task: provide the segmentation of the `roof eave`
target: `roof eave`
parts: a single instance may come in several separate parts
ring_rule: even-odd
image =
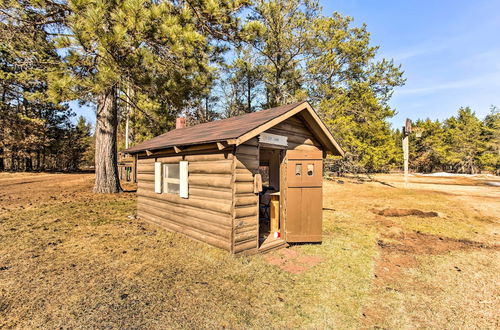
[[[183,144],[169,145],[158,147],[147,148],[143,148],[136,150],[129,150],[133,148],[130,148],[123,151],[124,153],[135,154],[143,152],[149,151],[153,152],[163,150],[174,148],[182,148],[199,145],[214,144],[224,143],[228,146],[235,145],[236,143],[236,139],[234,138],[223,138],[225,139],[220,139],[200,142],[198,143],[187,143]],[[220,150],[221,149],[217,144],[217,148]]]

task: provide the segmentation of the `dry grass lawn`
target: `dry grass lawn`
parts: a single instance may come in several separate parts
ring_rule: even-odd
[[[0,324],[0,328],[72,328],[76,327],[123,328],[343,328],[496,328],[500,327],[500,247],[500,188],[486,185],[485,180],[456,178],[412,177],[411,189],[403,189],[401,176],[378,176],[371,182],[348,179],[325,181],[324,198],[324,242],[320,245],[296,245],[288,249],[254,257],[236,258],[222,251],[134,219],[135,197],[132,192],[113,195],[95,195],[91,193],[93,176],[89,174],[16,174],[0,173]]]

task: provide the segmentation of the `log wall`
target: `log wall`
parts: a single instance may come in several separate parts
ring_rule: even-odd
[[[253,254],[257,252],[258,248],[259,216],[258,211],[258,206],[259,200],[258,193],[254,193],[254,175],[258,173],[259,165],[259,147],[257,138],[254,138],[236,148],[235,174],[234,197],[235,201],[234,208],[234,227],[233,252],[236,254],[242,253],[247,254]]]
[[[138,216],[147,221],[155,223],[169,230],[182,233],[196,240],[204,242],[228,251],[232,251],[233,223],[233,188],[232,184],[233,178],[234,156],[232,152],[221,152],[215,149],[208,153],[193,155],[170,155],[154,157],[139,157],[137,169],[138,173],[138,188],[137,192],[138,200]],[[166,163],[176,163],[186,159],[189,163],[189,198],[185,199],[173,194],[158,194],[154,192],[154,162],[159,161]]]

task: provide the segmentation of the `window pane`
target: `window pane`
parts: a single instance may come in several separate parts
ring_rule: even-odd
[[[295,167],[295,175],[297,176],[301,176],[302,170],[302,164],[296,164]]]
[[[307,167],[307,175],[309,176],[313,176],[314,174],[314,164],[308,164]]]
[[[166,164],[165,178],[174,178],[179,179],[179,164]]]
[[[170,193],[178,194],[179,193],[180,185],[175,183],[167,183],[167,192]]]

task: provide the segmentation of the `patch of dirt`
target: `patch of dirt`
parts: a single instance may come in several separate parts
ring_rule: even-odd
[[[294,274],[298,274],[302,273],[319,264],[324,260],[320,256],[305,255],[301,255],[295,250],[288,248],[286,249],[282,249],[274,253],[266,255],[265,258],[266,262],[270,264],[278,267],[283,270]]]
[[[94,173],[12,173],[0,172],[0,205],[0,215],[8,213],[15,210],[24,210],[35,209],[41,206],[46,206],[50,204],[60,204],[71,203],[77,200],[85,200],[92,201],[97,197],[92,191]],[[135,185],[126,183],[122,185],[123,192],[133,192],[136,187]]]
[[[397,217],[412,216],[416,216],[424,218],[433,217],[438,217],[439,215],[438,213],[433,211],[427,212],[416,209],[405,209],[391,208],[387,208],[382,210],[377,210],[373,209],[372,212],[378,215],[384,216],[387,217]]]
[[[393,221],[383,217],[375,217],[382,226],[383,232],[380,233],[380,238],[377,242],[379,249],[379,257],[376,263],[374,271],[374,290],[398,291],[401,283],[406,282],[402,279],[407,276],[406,272],[411,269],[419,266],[417,256],[422,255],[434,255],[443,254],[457,250],[476,250],[483,249],[500,250],[500,245],[492,245],[466,240],[460,240],[432,235],[419,232],[406,232]],[[364,325],[368,327],[379,324],[383,324],[384,318],[392,312],[386,308],[378,304],[373,304],[365,307],[363,311]],[[432,292],[432,289],[421,283],[415,283],[411,285],[421,286],[420,290],[424,292]],[[382,211],[390,210],[389,214],[399,213],[400,209],[387,209]],[[419,211],[412,214],[423,212],[418,210],[402,210],[405,211]],[[373,212],[380,215],[385,215],[384,212]],[[461,271],[460,267],[455,267],[457,272]],[[399,212],[392,212],[395,210]]]
[[[399,252],[409,252],[413,254],[441,254],[456,250],[485,249],[500,250],[500,246],[496,245],[492,245],[461,239],[460,240],[432,235],[417,232],[415,233],[405,234],[403,239],[399,240],[404,244],[394,246]]]
[[[403,233],[399,235],[389,234],[381,234],[382,239],[377,241],[380,251],[380,259],[378,260],[375,272],[377,280],[390,281],[398,279],[406,269],[418,267],[416,256],[421,255],[433,255],[444,254],[452,251],[459,250],[487,249],[500,250],[500,246],[492,245],[486,245],[482,243],[465,240],[458,240],[419,233]]]

